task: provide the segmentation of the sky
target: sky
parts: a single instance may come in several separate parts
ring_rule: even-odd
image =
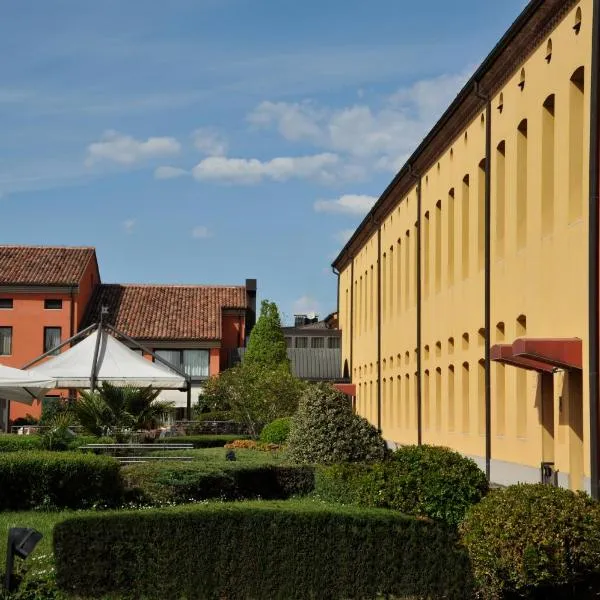
[[[243,284],[246,278],[257,278],[259,299],[274,299],[288,324],[296,313],[315,312],[322,317],[335,310],[337,282],[330,265],[370,207],[489,51],[525,6],[525,1],[437,0],[168,0],[23,0],[0,3],[0,214],[3,243],[96,246],[103,282],[135,283]]]

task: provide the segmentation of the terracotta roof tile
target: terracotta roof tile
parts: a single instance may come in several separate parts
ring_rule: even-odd
[[[221,340],[222,308],[246,309],[246,292],[244,286],[188,286],[166,285],[136,285],[104,284],[97,287],[86,320],[86,325],[98,321],[101,306],[108,306],[108,321],[125,334],[138,339],[157,340]]]
[[[91,247],[68,247],[14,246],[0,245],[0,285],[75,285],[79,284],[89,263],[95,256],[95,249]]]

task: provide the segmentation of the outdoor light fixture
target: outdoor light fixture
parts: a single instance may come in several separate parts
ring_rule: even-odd
[[[4,586],[7,591],[13,591],[12,573],[15,555],[23,559],[27,558],[37,545],[44,535],[32,528],[25,528],[17,527],[9,529],[6,557],[6,569]]]

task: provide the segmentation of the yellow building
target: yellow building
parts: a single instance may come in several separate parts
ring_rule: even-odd
[[[338,273],[339,310],[344,367],[356,388],[356,411],[378,426],[390,444],[424,443],[449,446],[475,459],[491,480],[499,483],[538,482],[543,475],[559,485],[598,494],[598,100],[600,0],[532,0],[378,200],[333,264]]]

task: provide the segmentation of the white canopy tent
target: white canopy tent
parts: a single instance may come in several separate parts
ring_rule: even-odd
[[[151,386],[157,389],[185,389],[188,385],[186,378],[180,373],[160,363],[147,360],[111,335],[104,328],[100,327],[87,337],[69,349],[29,370],[29,372],[41,378],[46,377],[55,381],[58,388],[69,388],[90,389],[107,382],[119,387],[142,387]]]
[[[56,380],[48,376],[18,369],[6,366],[0,364],[0,398],[19,402],[31,405],[34,399],[41,399],[45,394],[49,390],[56,387]]]

